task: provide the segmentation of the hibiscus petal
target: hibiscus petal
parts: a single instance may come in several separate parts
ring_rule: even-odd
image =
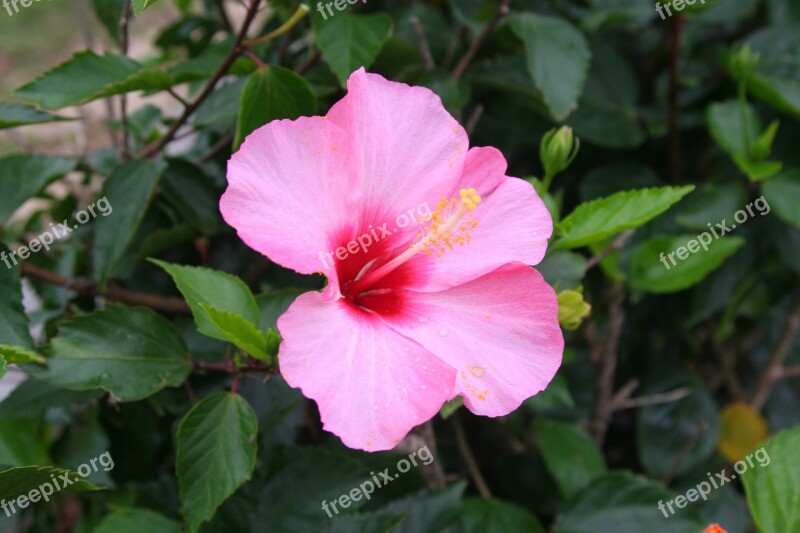
[[[291,386],[301,388],[304,395],[317,402],[325,429],[339,436],[347,446],[368,451],[391,450],[415,426],[425,422],[438,413],[445,400],[451,396],[455,379],[455,371],[417,343],[398,334],[375,317],[346,301],[324,302],[321,293],[311,292],[301,295],[278,321],[278,327],[284,339],[280,350],[279,361],[282,374]]]
[[[484,199],[469,216],[479,224],[469,232],[470,242],[446,251],[441,256],[420,254],[409,262],[410,273],[405,278],[412,280],[414,290],[427,291],[438,291],[473,280],[511,262],[519,262],[529,265],[536,265],[544,257],[553,228],[552,218],[543,202],[529,183],[523,180],[505,176],[506,163],[501,153],[493,148],[472,148],[468,154],[464,174],[459,184],[460,188],[474,188]]]
[[[506,415],[519,407],[523,401],[546,388],[561,365],[564,341],[557,319],[558,305],[555,292],[533,268],[519,264],[505,266],[472,282],[440,292],[407,292],[403,294],[403,316],[383,318],[386,323],[403,335],[415,340],[458,371],[454,396],[462,395],[467,408],[474,413],[493,417]]]
[[[348,94],[332,107],[327,117],[349,134],[357,161],[358,175],[366,202],[364,219],[372,223],[394,222],[395,218],[411,209],[450,193],[460,178],[468,148],[468,138],[466,132],[446,110],[437,95],[428,89],[389,81],[379,75],[369,74],[362,68],[352,74],[348,81]]]
[[[248,246],[266,255],[275,262],[304,274],[322,271],[324,267],[320,254],[328,252],[335,234],[354,222],[349,218],[359,201],[353,162],[346,133],[331,122],[320,117],[302,118],[295,121],[284,120],[271,122],[249,135],[238,152],[234,154],[229,162],[227,175],[229,186],[221,200],[220,207],[224,219]]]

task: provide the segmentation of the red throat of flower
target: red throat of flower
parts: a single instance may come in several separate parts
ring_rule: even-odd
[[[353,280],[347,282],[344,287],[343,296],[348,299],[354,300],[360,297],[381,291],[381,289],[370,291],[376,284],[419,253],[439,257],[458,246],[463,246],[469,243],[471,239],[470,231],[478,225],[478,221],[472,218],[471,214],[482,201],[474,188],[460,189],[460,197],[448,199],[443,197],[438,204],[436,210],[425,221],[430,223],[418,234],[414,242],[405,251],[377,267],[378,258],[368,262]]]

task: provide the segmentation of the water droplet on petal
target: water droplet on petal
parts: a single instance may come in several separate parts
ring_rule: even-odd
[[[429,322],[428,321],[428,319],[424,317],[420,317],[420,322],[425,323]]]
[[[442,329],[438,332],[440,336],[444,337],[448,335],[448,331],[444,329]]]

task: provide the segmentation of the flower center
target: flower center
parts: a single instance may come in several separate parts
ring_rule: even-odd
[[[348,294],[359,295],[421,252],[429,256],[440,257],[457,245],[463,246],[471,241],[470,231],[478,225],[478,221],[471,218],[470,213],[476,209],[481,202],[481,198],[476,192],[474,188],[460,189],[460,198],[442,198],[438,204],[436,210],[427,219],[430,223],[419,233],[413,244],[404,252],[375,270],[371,270],[375,262],[368,263],[355,278],[347,289]]]

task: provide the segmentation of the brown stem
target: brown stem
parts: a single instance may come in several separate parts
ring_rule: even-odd
[[[122,133],[121,156],[123,161],[130,159],[129,130],[129,125],[127,109],[127,96],[123,93],[120,97],[121,120],[120,121]],[[120,23],[120,46],[122,56],[127,56],[129,47],[129,29],[132,12],[131,0],[125,0],[123,11]]]
[[[671,178],[673,183],[678,183],[682,180],[680,135],[679,128],[679,110],[678,101],[680,88],[679,81],[680,42],[685,24],[685,16],[678,14],[672,18],[672,40],[670,56],[669,83],[669,145]]]
[[[428,42],[421,24],[417,16],[413,15],[409,20],[415,34],[417,45],[423,59],[423,62],[426,70],[434,70],[435,65]]]
[[[321,52],[317,49],[307,60],[296,69],[295,73],[302,75],[317,63],[321,60]]]
[[[614,401],[613,386],[618,357],[619,342],[625,318],[623,305],[624,301],[624,294],[619,284],[612,288],[612,298],[609,308],[609,322],[605,342],[601,341],[596,335],[593,324],[586,330],[590,341],[590,350],[597,369],[596,385],[597,395],[593,419],[591,424],[593,435],[598,445],[602,445],[614,411]]]
[[[760,378],[755,393],[751,402],[752,407],[757,410],[761,410],[769,397],[775,384],[785,373],[783,365],[800,327],[800,296],[798,296],[793,307],[787,316],[778,343],[768,364]]]
[[[259,361],[251,360],[245,364],[237,367],[232,360],[220,362],[194,361],[193,365],[195,369],[224,373],[235,374],[241,371],[246,372],[260,372],[273,373],[278,372],[276,368]]]
[[[629,230],[619,235],[612,243],[599,253],[588,260],[585,266],[585,271],[587,271],[595,266],[612,253],[621,249],[633,234],[635,230]]]
[[[478,104],[475,108],[472,113],[468,119],[466,124],[465,129],[468,135],[471,136],[477,125],[482,116],[485,109],[482,104]]]
[[[144,148],[137,154],[137,158],[148,157],[155,157],[173,138],[177,132],[214,90],[217,83],[227,72],[241,53],[243,42],[257,12],[260,0],[250,0],[248,10],[239,32],[231,49],[221,64],[195,100],[187,105],[179,118],[175,120],[168,130],[159,140]]]
[[[428,421],[420,427],[419,432],[420,436],[436,459],[430,465],[422,468],[422,474],[425,478],[428,489],[434,489],[443,488],[447,486],[446,478],[440,461],[438,460],[439,456],[437,442],[432,421]]]
[[[25,276],[72,289],[81,294],[96,295],[102,296],[110,300],[131,305],[140,305],[164,312],[188,314],[190,309],[184,300],[177,298],[168,298],[150,294],[140,293],[116,287],[109,287],[104,291],[100,291],[96,283],[88,280],[81,280],[65,277],[27,263],[22,263],[21,267],[22,273]]]
[[[482,497],[488,499],[493,497],[490,489],[481,472],[476,459],[470,447],[464,430],[459,418],[459,414],[457,413],[452,417],[455,430],[457,444],[460,452],[466,463],[467,467],[479,493]]]
[[[457,80],[461,79],[472,61],[477,52],[485,41],[496,27],[501,19],[509,13],[509,6],[510,0],[502,0],[492,19],[487,24],[481,33],[471,44],[469,48],[456,67],[453,72],[453,78]]]

